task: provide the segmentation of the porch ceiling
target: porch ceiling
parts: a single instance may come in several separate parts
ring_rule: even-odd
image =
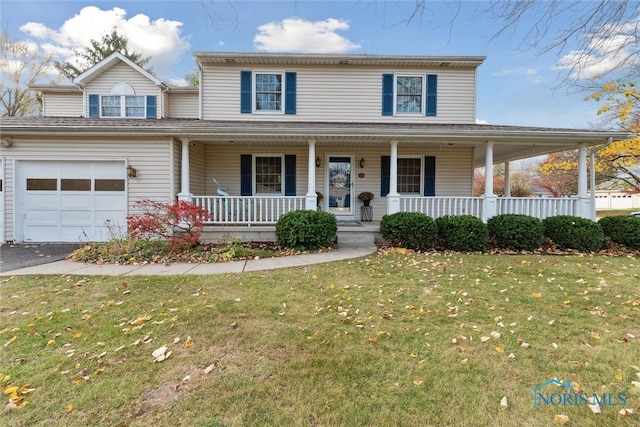
[[[597,145],[606,144],[609,139],[615,141],[629,138],[634,135],[626,132],[469,124],[395,123],[305,122],[297,121],[277,122],[255,121],[220,121],[185,119],[160,119],[156,120],[29,117],[1,117],[0,121],[3,137],[21,137],[40,138],[44,137],[145,138],[171,137],[209,144],[296,145],[307,145],[310,139],[315,140],[318,146],[383,147],[395,139],[401,147],[474,147],[474,163],[478,166],[484,165],[485,146],[488,141],[494,141],[494,160],[498,162],[527,158],[554,152],[577,148],[579,144]]]

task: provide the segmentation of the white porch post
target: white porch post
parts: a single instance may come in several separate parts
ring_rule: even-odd
[[[178,200],[184,201],[191,202],[192,195],[190,192],[190,172],[189,149],[189,139],[185,138],[180,140],[182,144],[181,167],[181,190],[178,196]]]
[[[504,197],[511,197],[510,180],[510,162],[505,160],[504,165]]]
[[[591,205],[591,199],[588,194],[588,188],[587,184],[588,180],[587,165],[587,155],[586,151],[587,145],[586,143],[581,143],[578,150],[578,191],[577,193],[578,203],[576,215],[588,219],[592,219],[594,215],[592,206]]]
[[[316,158],[315,147],[315,139],[309,139],[308,144],[308,189],[306,194],[305,207],[306,210],[317,210],[317,195],[315,191],[316,183],[315,156]]]
[[[400,196],[397,190],[397,165],[398,151],[397,153],[398,143],[397,139],[390,142],[391,151],[390,149],[390,167],[389,188],[389,192],[387,195],[387,214],[391,214],[400,212]]]
[[[496,215],[497,211],[497,198],[494,193],[493,180],[493,150],[494,142],[489,140],[486,144],[485,161],[485,189],[482,213],[482,219],[485,223],[490,218]]]

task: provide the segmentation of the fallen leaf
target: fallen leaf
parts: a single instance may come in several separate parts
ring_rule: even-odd
[[[569,418],[567,415],[563,415],[561,414],[559,415],[555,415],[554,419],[557,424],[563,425],[567,424],[569,422]]]
[[[499,353],[504,353],[504,349],[501,347],[495,347],[495,351]]]
[[[508,404],[507,397],[505,396],[501,399],[500,404],[500,406],[504,408],[508,408]]]
[[[412,382],[417,386],[419,386],[423,384],[423,381],[422,380],[418,380],[416,379]]]
[[[157,349],[152,352],[152,357],[157,358],[166,353],[168,349],[166,346],[163,346]]]
[[[207,374],[211,373],[215,367],[213,364],[205,368],[204,373]]]
[[[599,404],[588,404],[589,408],[591,409],[594,414],[598,414],[601,413],[601,409]]]
[[[74,409],[72,404],[68,404],[66,408],[66,412],[69,413],[71,413],[73,410]]]
[[[541,297],[541,293],[537,292],[532,293],[532,296],[535,298],[539,298]]]

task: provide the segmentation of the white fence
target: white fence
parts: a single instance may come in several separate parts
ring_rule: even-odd
[[[207,224],[237,224],[241,225],[264,224],[276,224],[280,216],[292,211],[305,209],[305,197],[289,197],[267,196],[263,197],[255,196],[248,197],[244,196],[192,196],[192,203],[205,209],[211,213],[212,219],[204,222]]]

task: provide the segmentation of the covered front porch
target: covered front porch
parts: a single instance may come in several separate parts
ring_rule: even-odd
[[[320,124],[305,124],[302,129],[280,129],[273,135],[264,135],[250,124],[249,135],[205,134],[176,137],[176,148],[179,153],[180,177],[178,199],[189,201],[208,210],[213,218],[206,225],[244,227],[273,226],[283,214],[297,210],[324,210],[335,214],[339,221],[379,221],[384,215],[399,212],[420,212],[435,218],[445,215],[474,215],[485,221],[495,215],[510,213],[528,215],[542,219],[550,216],[571,215],[595,219],[593,196],[589,191],[588,147],[605,145],[614,138],[623,139],[627,134],[601,132],[475,125],[417,127],[413,125],[393,128],[373,124],[357,129],[332,123],[330,127],[319,129]],[[578,149],[578,191],[575,196],[560,198],[532,197],[510,197],[509,166],[512,161],[570,149]],[[258,161],[278,160],[275,191],[263,191],[264,177],[258,179]],[[505,165],[505,197],[498,197],[493,190],[493,166],[500,163]],[[473,172],[476,167],[485,167],[485,193],[479,197],[473,197]],[[365,209],[357,197],[363,190],[374,194],[371,208]],[[217,180],[229,185],[221,192],[213,183]]]

